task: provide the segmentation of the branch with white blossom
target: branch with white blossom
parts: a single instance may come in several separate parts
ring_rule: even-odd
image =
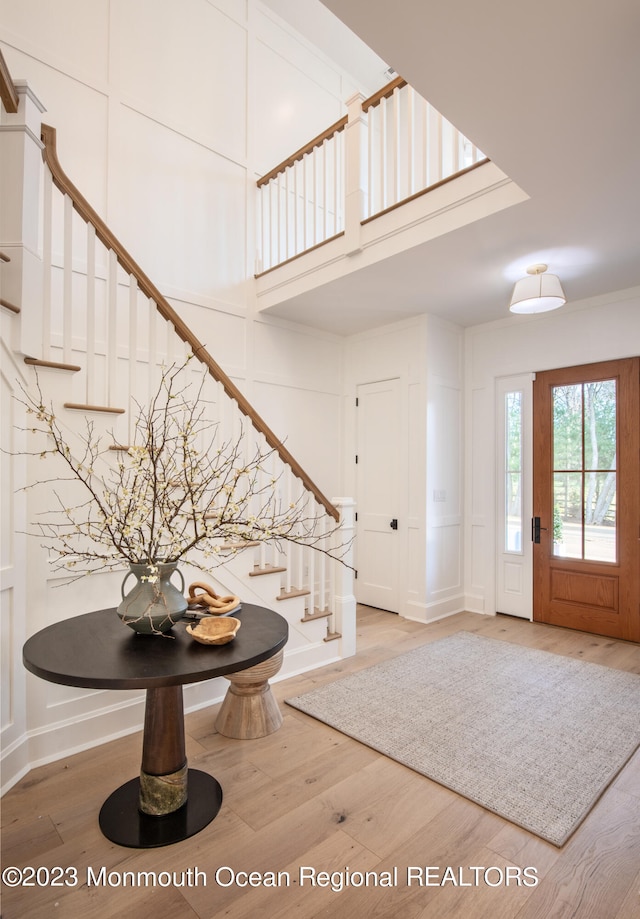
[[[23,388],[23,400],[30,422],[29,432],[45,437],[45,448],[27,454],[55,460],[62,473],[40,480],[30,487],[75,482],[83,497],[69,502],[55,488],[56,507],[42,513],[33,525],[45,548],[53,554],[53,567],[82,574],[113,569],[126,562],[143,564],[176,561],[189,556],[189,563],[208,571],[213,561],[223,562],[231,544],[254,541],[303,544],[342,562],[350,547],[350,540],[336,545],[339,526],[332,523],[327,531],[308,494],[287,503],[281,495],[279,476],[267,474],[276,451],[256,445],[249,446],[243,430],[235,440],[221,441],[218,424],[207,417],[208,404],[203,397],[204,377],[197,386],[183,380],[190,359],[164,370],[157,390],[146,406],[138,405],[133,444],[117,456],[97,433],[89,420],[72,450],[51,406],[46,405],[39,384],[35,396]]]

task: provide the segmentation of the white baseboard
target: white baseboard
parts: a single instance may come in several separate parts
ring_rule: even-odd
[[[428,623],[437,621],[464,611],[466,608],[463,595],[457,595],[443,600],[425,604],[409,603],[402,612],[403,617],[417,622]]]
[[[467,611],[481,614],[487,614],[492,615],[486,609],[486,603],[483,595],[466,594],[465,599],[465,608]]]
[[[2,784],[0,790],[0,796],[4,795],[28,773],[32,767],[28,754],[28,736],[24,734],[8,747],[2,751],[2,755],[0,759],[0,773],[2,777]]]

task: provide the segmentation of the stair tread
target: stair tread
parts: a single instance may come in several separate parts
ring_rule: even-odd
[[[249,572],[249,577],[255,577],[264,575],[268,574],[284,572],[287,570],[286,567],[278,567],[267,566],[260,568],[254,568],[254,570]]]
[[[20,308],[16,306],[8,301],[0,297],[0,306],[4,307],[13,313],[18,314],[21,312]]]
[[[323,639],[326,643],[327,642],[339,639],[342,637],[341,633],[335,632],[331,632],[327,634],[327,636]]]
[[[305,616],[300,620],[303,622],[313,621],[331,616],[331,611],[327,609],[325,610],[320,610],[316,608],[313,613],[305,613]]]
[[[5,253],[1,251],[0,252],[0,261],[6,262],[10,262],[11,260],[10,256],[9,256]]]
[[[126,413],[124,408],[118,408],[107,406],[100,406],[88,404],[65,402],[64,404],[64,408],[88,412],[98,412],[118,414]]]
[[[225,543],[220,546],[220,550],[240,550],[261,545],[260,541],[239,541],[241,542],[229,543]],[[217,515],[209,514],[205,515],[205,519],[212,518]]]
[[[24,362],[29,365],[53,369],[65,370],[75,372],[82,370],[81,366],[59,362],[52,361],[30,357],[25,357]]]
[[[276,598],[278,601],[290,599],[303,596],[307,596],[310,594],[310,590],[306,589],[299,589],[293,588],[288,591],[282,591]]]

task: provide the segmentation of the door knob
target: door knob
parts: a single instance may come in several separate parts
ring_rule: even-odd
[[[390,525],[391,529],[396,530],[398,529],[398,520],[394,518],[394,519],[391,520]]]

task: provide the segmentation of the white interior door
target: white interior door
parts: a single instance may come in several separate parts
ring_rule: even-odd
[[[530,533],[532,510],[532,394],[533,374],[499,379],[496,386],[497,458],[497,537],[496,608],[498,612],[531,619],[533,614],[532,546]]]
[[[392,379],[357,386],[357,518],[356,565],[358,572],[356,583],[357,602],[398,613],[400,608],[399,563],[400,528],[407,522],[398,519],[400,508],[400,436],[401,412],[399,379]]]

